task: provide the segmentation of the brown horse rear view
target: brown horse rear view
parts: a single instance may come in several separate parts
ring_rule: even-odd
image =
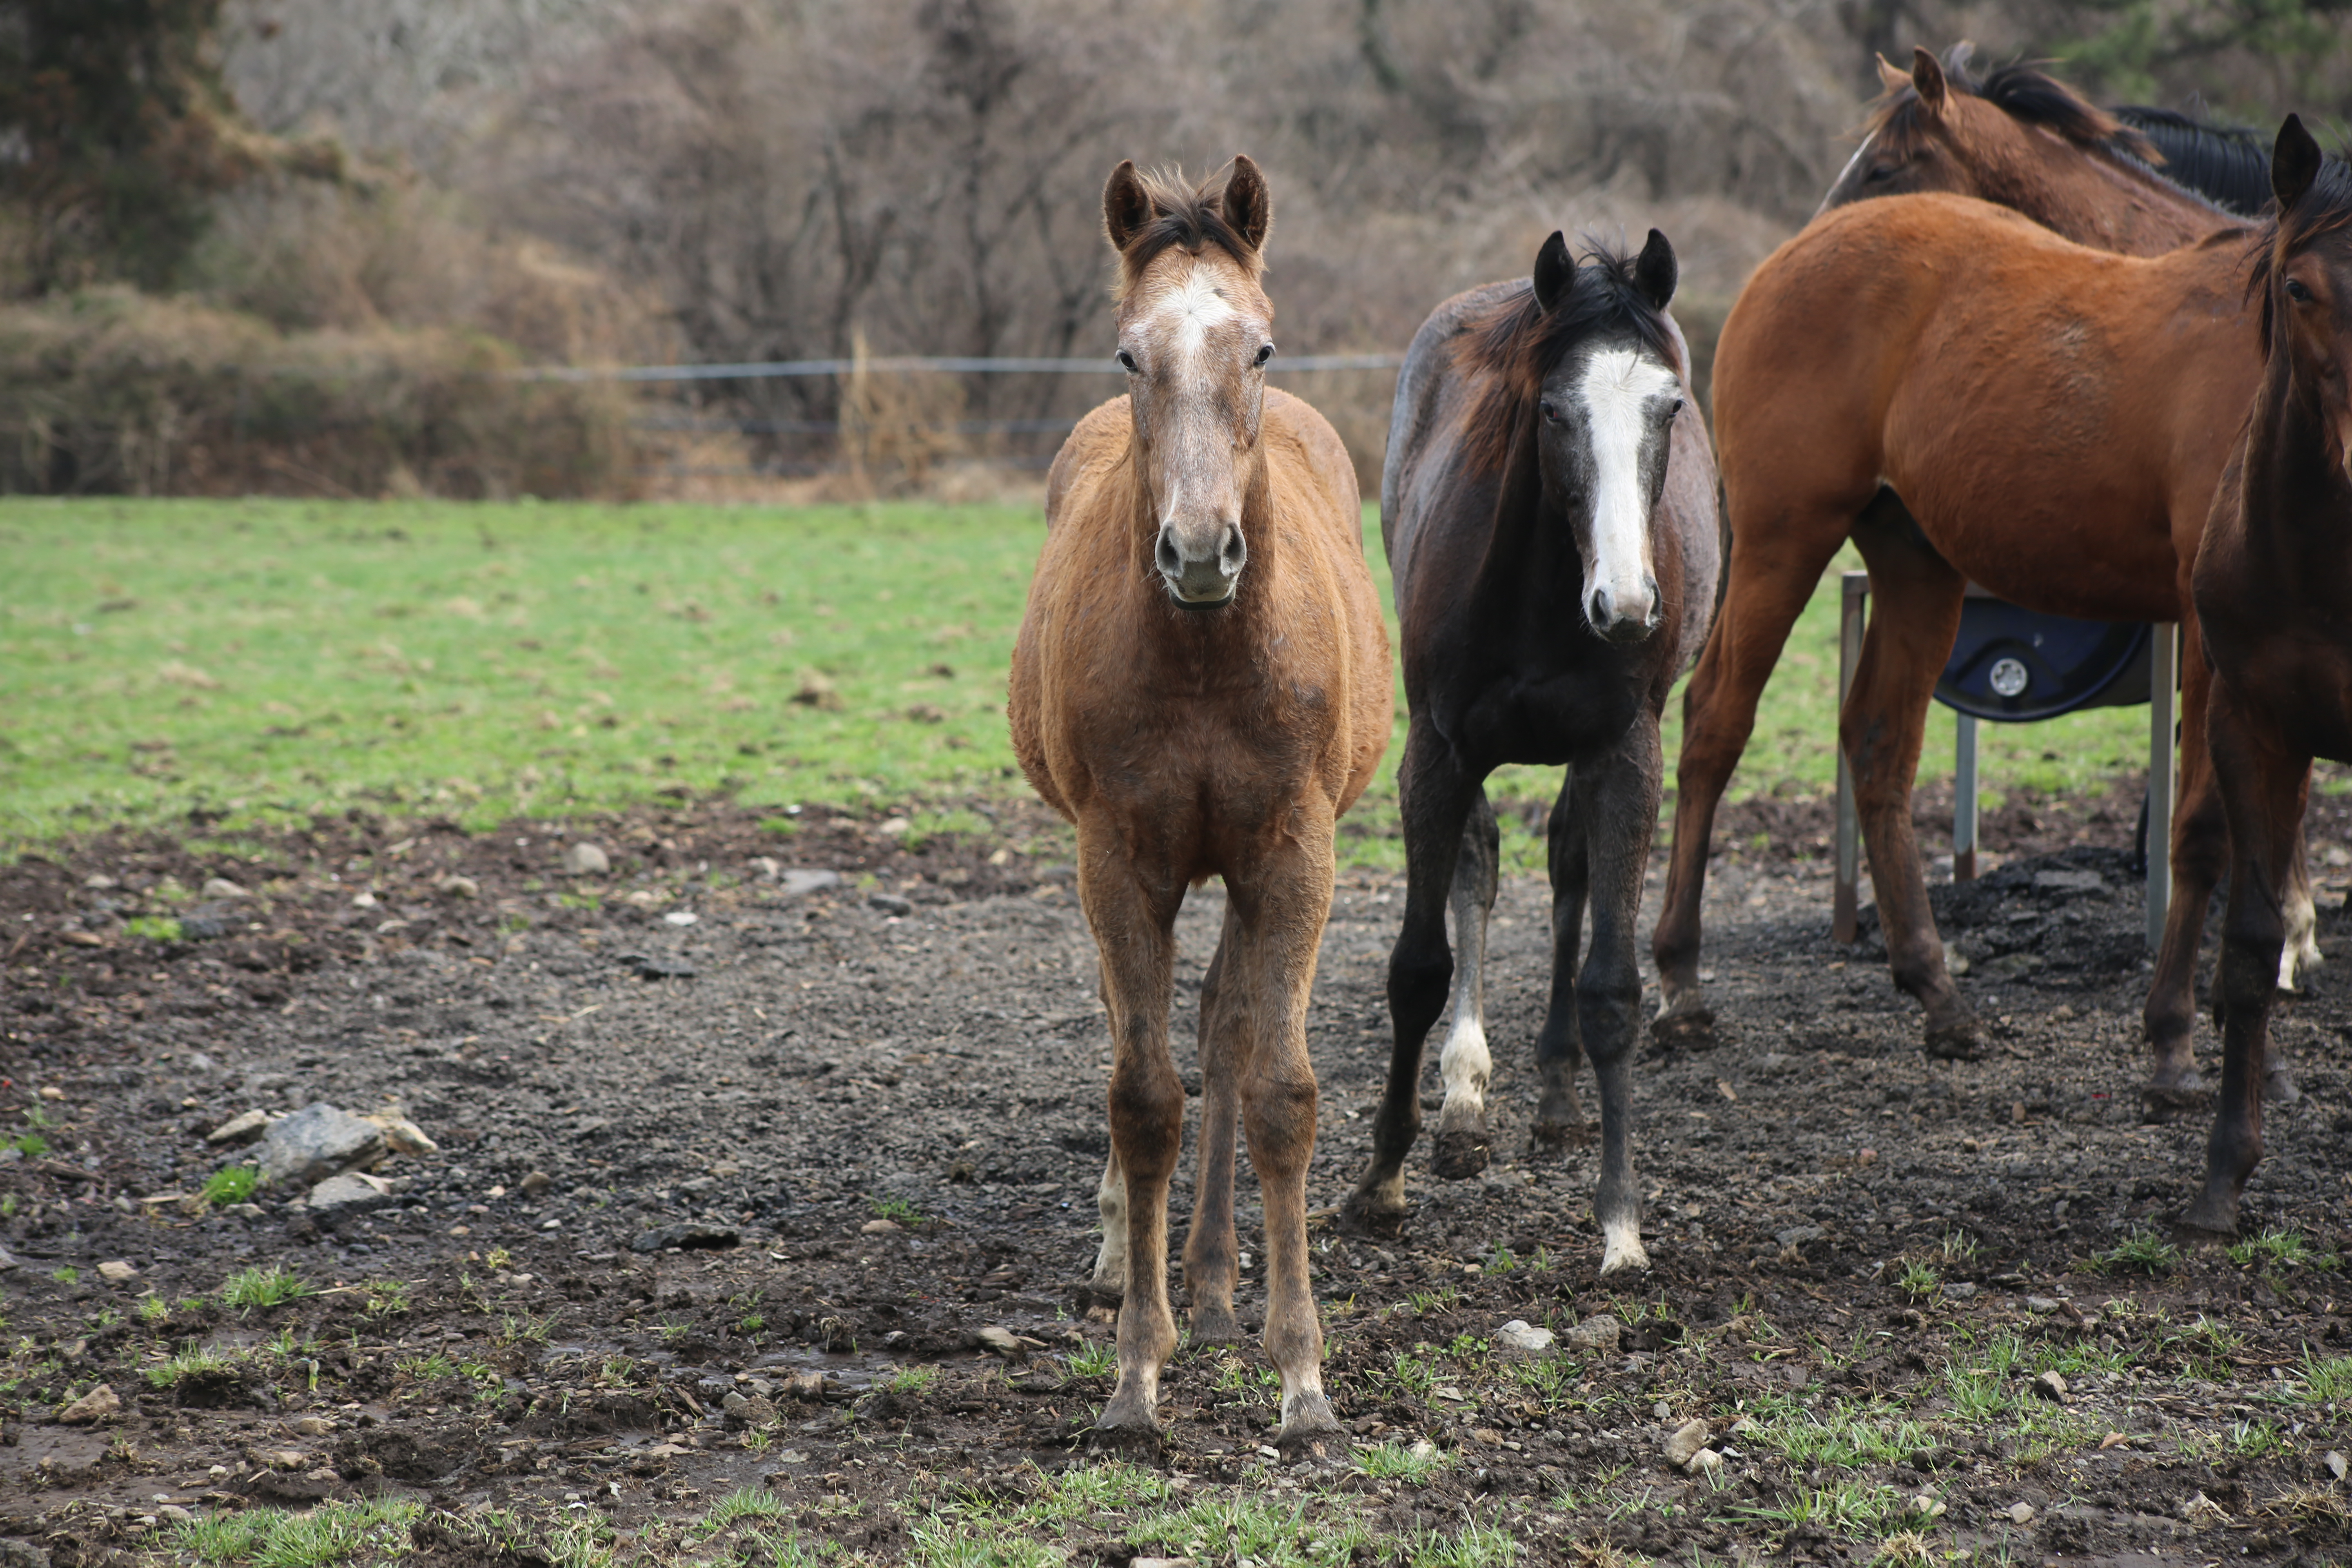
[[[1265,386],[1272,310],[1258,283],[1271,202],[1257,166],[1238,157],[1220,195],[1144,178],[1122,163],[1105,189],[1106,232],[1119,255],[1118,353],[1130,392],[1086,416],[1058,454],[1048,482],[1046,539],[1013,658],[1009,710],[1016,750],[1031,783],[1077,829],[1079,895],[1097,942],[1114,1050],[1097,1288],[1122,1297],[1118,1384],[1098,1425],[1108,1435],[1153,1435],[1159,1372],[1177,1343],[1165,1279],[1167,1198],[1181,1138],[1185,1095],[1169,1050],[1175,919],[1189,886],[1220,875],[1228,892],[1223,933],[1202,987],[1199,1026],[1202,1104],[1197,1203],[1184,1257],[1195,1341],[1234,1339],[1234,1158],[1237,1123],[1245,1128],[1263,1194],[1268,1278],[1265,1345],[1283,1379],[1281,1442],[1336,1429],[1320,1382],[1321,1331],[1308,1287],[1304,1184],[1314,1139],[1317,1089],[1304,1035],[1308,994],[1333,888],[1335,821],[1370,781],[1391,730],[1391,658],[1362,548],[1360,502],[1349,458],[1329,425],[1305,403]]]

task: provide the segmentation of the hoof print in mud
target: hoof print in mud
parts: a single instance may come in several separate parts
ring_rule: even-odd
[[[1452,1180],[1464,1179],[1480,1174],[1488,1167],[1490,1152],[1486,1137],[1478,1133],[1456,1131],[1439,1133],[1433,1142],[1433,1164],[1435,1173],[1442,1178]]]

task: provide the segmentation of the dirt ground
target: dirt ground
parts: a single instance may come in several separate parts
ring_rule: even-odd
[[[2273,1109],[2242,1248],[2175,1255],[2163,1242],[2201,1166],[2205,1121],[2143,1120],[2137,1019],[2146,974],[2128,813],[2022,799],[1986,821],[1999,869],[1935,897],[1997,1047],[1981,1062],[1930,1063],[1874,948],[1831,943],[1824,807],[1759,801],[1726,813],[1707,897],[1713,1041],[1646,1057],[1637,1073],[1651,1273],[1598,1280],[1589,1152],[1544,1163],[1526,1141],[1549,944],[1546,889],[1514,878],[1497,903],[1489,1000],[1496,1162],[1481,1180],[1438,1183],[1417,1150],[1401,1239],[1315,1233],[1334,1397],[1350,1440],[1292,1465],[1267,1448],[1276,1391],[1256,1351],[1181,1350],[1165,1385],[1166,1454],[1140,1469],[1097,1460],[1083,1436],[1108,1388],[1108,1316],[1074,1290],[1092,1260],[1108,1054],[1063,833],[1038,807],[980,802],[992,833],[908,847],[903,822],[807,811],[790,827],[720,806],[483,835],[360,814],[240,847],[110,836],[0,869],[0,1236],[10,1357],[0,1379],[0,1564],[244,1559],[204,1525],[238,1510],[415,1499],[400,1544],[413,1563],[764,1562],[2092,1563],[2352,1562],[2352,1443],[2351,955],[2339,870],[2326,869],[2326,964],[2277,1019],[2304,1097]],[[1338,889],[1310,1026],[1323,1097],[1313,1201],[1335,1205],[1364,1162],[1389,1039],[1382,987],[1402,880],[1351,872]],[[441,1147],[380,1165],[395,1192],[371,1213],[330,1216],[267,1188],[241,1206],[194,1195],[247,1154],[203,1138],[235,1114],[320,1102],[369,1112],[394,1101]],[[1212,886],[1184,911],[1177,1038],[1189,1081],[1192,1003],[1221,912]],[[1565,1334],[1605,1314],[1619,1337],[1517,1361],[1496,1337],[1510,1319]],[[232,1274],[282,1268],[308,1290],[274,1305],[227,1303]],[[1693,1421],[1720,1467],[1687,1474],[1663,1449]],[[610,852],[609,873],[562,875],[565,847],[586,838]],[[58,1416],[100,1384],[120,1403],[92,1424]],[[2332,796],[2318,801],[2315,843],[2352,837]],[[1243,1172],[1243,1247],[1255,1251],[1255,1185]]]

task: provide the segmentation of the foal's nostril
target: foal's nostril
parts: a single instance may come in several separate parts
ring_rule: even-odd
[[[1172,536],[1171,531],[1163,526],[1158,536],[1155,552],[1155,563],[1162,574],[1172,578],[1181,574],[1183,563]]]
[[[1246,561],[1246,546],[1239,527],[1228,524],[1226,529],[1219,557],[1222,571],[1227,577],[1237,575]]]
[[[1587,611],[1590,623],[1596,630],[1606,630],[1612,618],[1608,596],[1605,589],[1595,589],[1588,604]]]

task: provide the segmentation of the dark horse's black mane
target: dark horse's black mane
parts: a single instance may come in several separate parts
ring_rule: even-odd
[[[2284,217],[2273,216],[2255,231],[2246,251],[2250,272],[2247,298],[2259,300],[2260,340],[2265,358],[2271,352],[2275,294],[2273,286],[2278,259],[2292,250],[2330,232],[2352,226],[2352,167],[2341,156],[2326,156],[2310,186]]]
[[[1575,344],[1595,335],[1631,331],[1645,346],[1679,369],[1683,368],[1675,333],[1664,311],[1653,305],[1634,282],[1634,258],[1587,238],[1588,250],[1567,296],[1549,313],[1538,303],[1531,280],[1518,282],[1481,317],[1467,321],[1454,346],[1456,364],[1483,382],[1476,404],[1465,420],[1465,456],[1474,467],[1491,473],[1502,468],[1513,435],[1531,418],[1544,382]]]
[[[2081,147],[2128,162],[2236,216],[2257,216],[2269,201],[2269,153],[2261,134],[2245,128],[2208,122],[2175,110],[2129,105],[2109,111],[2094,105],[2069,86],[2032,65],[2012,61],[1979,77],[1971,68],[1973,46],[1964,41],[1948,49],[1942,63],[1949,89],[1983,100],[2021,122],[2045,128]],[[1915,89],[1906,83],[1885,95],[1874,108],[1868,128],[1894,150],[1904,151],[1926,134],[1923,108]]]

